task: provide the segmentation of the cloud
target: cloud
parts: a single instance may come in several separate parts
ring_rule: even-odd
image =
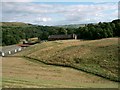
[[[42,1],[47,2],[98,2],[96,3],[101,2],[119,2],[119,0],[2,0],[2,2],[44,2]]]
[[[50,21],[51,19],[52,18],[48,18],[44,17],[44,18],[41,19],[40,17],[40,19],[44,22]]]
[[[40,22],[47,22],[53,20],[49,17],[40,17],[35,19],[37,20],[35,21]]]
[[[104,4],[100,4],[86,5],[81,5],[71,6],[72,8],[72,10],[65,14],[65,20],[70,22],[81,23],[94,23],[102,21],[100,22],[109,21],[110,21],[114,19],[117,19],[118,12],[116,11],[118,11],[118,7],[117,4],[109,3],[102,3]]]
[[[34,3],[24,2],[26,3],[20,2],[4,2],[2,3],[3,8],[2,12],[3,16],[3,21],[13,21],[24,22],[36,24],[45,25],[52,25],[69,24],[92,23],[96,23],[101,21],[102,22],[106,21],[110,21],[117,18],[118,16],[118,8],[117,3]]]
[[[2,0],[2,2],[32,2],[34,0]]]

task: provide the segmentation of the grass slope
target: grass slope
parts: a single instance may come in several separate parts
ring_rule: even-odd
[[[89,73],[82,72],[71,68],[61,67],[54,66],[50,65],[48,65],[35,61],[32,60],[19,57],[3,57],[2,66],[2,88],[118,88],[118,83],[104,79],[103,78],[88,74]]]
[[[19,22],[0,22],[0,26],[23,26],[21,27],[26,26],[27,27],[28,26],[32,26],[32,24],[25,23]]]
[[[43,62],[47,64],[51,64],[65,66],[72,67],[77,69],[80,70],[97,75],[114,81],[119,81],[118,78],[118,47],[119,49],[118,43],[118,39],[116,38],[107,38],[109,39],[95,40],[89,41],[71,40],[55,41],[43,42],[45,43],[35,45],[28,48],[24,51],[20,53],[16,54],[16,55],[20,56],[24,56],[28,58],[30,58]]]

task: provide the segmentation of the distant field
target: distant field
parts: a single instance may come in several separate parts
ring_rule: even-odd
[[[3,88],[118,88],[118,83],[107,80],[97,76],[93,75],[80,71],[70,68],[60,67],[49,65],[44,64],[39,62],[27,59],[19,57],[4,57],[2,60],[2,66],[3,70],[2,68],[3,75],[2,80]]]
[[[43,42],[45,43],[35,45],[28,48],[20,53],[16,54],[16,56],[24,56],[24,57],[32,59],[43,62],[43,63],[50,64],[58,65],[71,67],[79,70],[94,74],[95,75],[109,79],[115,81],[119,81],[118,78],[118,47],[118,39],[116,38],[106,38],[108,39],[96,40],[87,41],[79,40],[69,40],[53,41]]]
[[[31,24],[24,23],[20,22],[0,22],[0,26],[31,26]]]

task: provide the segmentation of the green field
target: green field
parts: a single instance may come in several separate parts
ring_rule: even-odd
[[[4,57],[3,60],[3,87],[39,87],[37,88],[43,87],[47,88],[48,87],[59,87],[57,88],[63,87],[70,88],[74,87],[85,88],[116,88],[118,87],[118,83],[113,81],[119,81],[118,78],[118,47],[119,49],[118,43],[118,39],[116,38],[106,38],[108,39],[94,40],[89,41],[91,40],[86,41],[82,40],[70,40],[50,41],[41,43],[31,46],[27,48],[23,51],[16,54],[10,57]]]

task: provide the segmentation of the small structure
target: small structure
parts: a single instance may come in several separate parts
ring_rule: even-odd
[[[77,35],[76,34],[73,34],[69,35],[50,35],[48,38],[49,41],[56,40],[62,40],[73,39],[77,39]]]
[[[21,44],[29,45],[33,45],[39,42],[38,38],[36,37],[34,38],[28,38],[28,40],[23,39],[23,40],[20,41],[24,43]]]
[[[24,40],[23,39],[23,44],[28,44],[28,41]]]

